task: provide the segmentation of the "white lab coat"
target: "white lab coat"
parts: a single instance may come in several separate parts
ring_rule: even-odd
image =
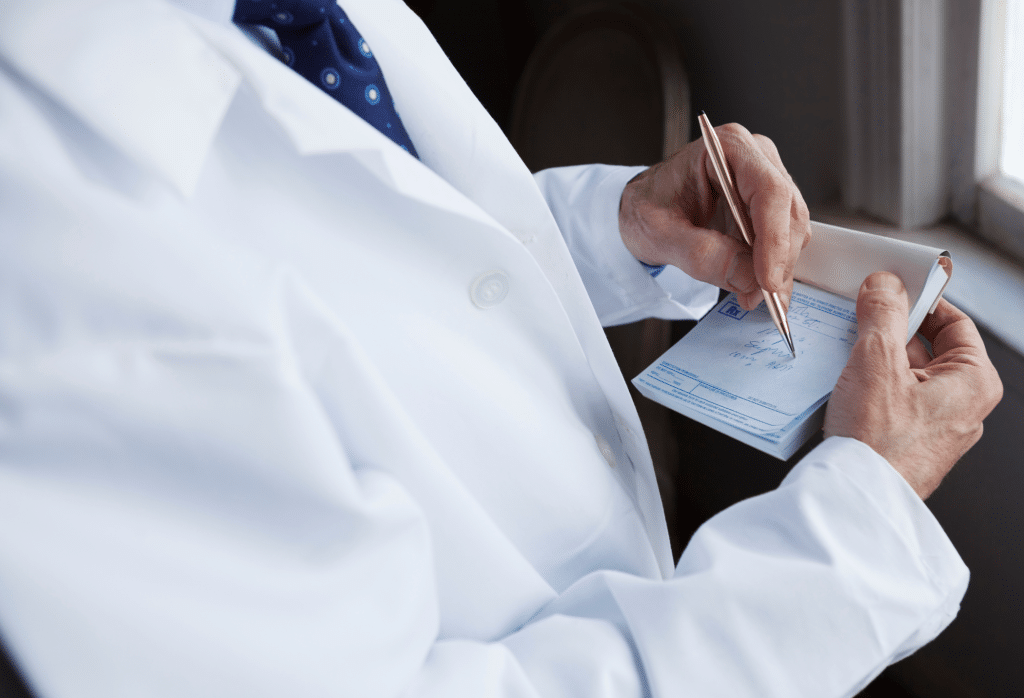
[[[830,439],[797,466],[778,490],[734,506],[701,528],[674,569],[649,454],[632,403],[601,330],[594,304],[607,324],[652,314],[678,318],[704,311],[713,292],[672,270],[654,282],[629,256],[617,235],[614,210],[630,169],[595,167],[553,171],[534,180],[416,17],[397,0],[346,0],[345,9],[377,55],[422,163],[245,39],[228,21],[232,2],[192,2],[194,14],[155,0],[0,0],[0,631],[11,654],[40,696],[635,696],[849,696],[894,659],[928,641],[955,616],[968,571],[926,508],[886,462],[856,440]]]

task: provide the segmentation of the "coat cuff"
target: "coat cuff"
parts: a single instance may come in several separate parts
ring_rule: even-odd
[[[805,478],[813,471],[832,471],[862,493],[873,510],[872,514],[886,521],[895,535],[902,540],[908,551],[914,555],[924,574],[945,601],[935,607],[931,615],[894,655],[894,662],[934,639],[956,616],[969,581],[969,570],[933,514],[907,482],[887,461],[869,446],[855,439],[834,436],[827,439],[801,460],[784,479],[780,489]]]
[[[627,249],[619,232],[618,217],[621,195],[628,181],[646,168],[600,165],[588,165],[548,169],[536,174],[535,178],[553,213],[603,325],[607,326],[628,323],[648,317],[671,319],[697,319],[717,302],[718,290],[713,286],[693,279],[675,267],[668,267],[655,278]]]

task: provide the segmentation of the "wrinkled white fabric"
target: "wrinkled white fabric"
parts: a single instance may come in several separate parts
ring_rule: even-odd
[[[802,461],[778,490],[734,506],[704,525],[674,569],[651,463],[634,408],[599,325],[648,315],[699,316],[713,291],[677,276],[654,281],[624,255],[614,219],[619,192],[633,170],[599,167],[551,171],[534,179],[413,14],[399,0],[347,0],[344,8],[373,48],[423,162],[414,160],[370,126],[251,44],[228,21],[230,3],[189,1],[203,16],[154,0],[0,0],[0,472],[0,634],[39,696],[631,696],[850,696],[889,662],[927,641],[954,617],[968,572],[929,512],[885,461],[859,442],[832,438]],[[477,282],[497,272],[508,284],[501,302],[480,308]]]
[[[675,267],[668,266],[655,278],[627,250],[618,229],[617,218],[621,194],[627,182],[645,168],[592,165],[548,169],[537,173],[535,177],[562,231],[582,280],[603,324],[609,326],[628,323],[650,317],[678,320],[699,319],[718,300],[718,289],[710,284],[698,283]]]

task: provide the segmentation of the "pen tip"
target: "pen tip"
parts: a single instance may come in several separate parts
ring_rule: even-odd
[[[706,112],[703,110],[701,110],[700,114],[704,116],[706,116]]]
[[[780,328],[779,332],[790,351],[793,357],[796,358],[797,354],[795,350],[795,344],[793,340],[792,335],[788,332],[781,329]]]

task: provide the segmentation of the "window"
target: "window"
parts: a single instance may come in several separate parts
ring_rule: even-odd
[[[1004,31],[1004,43],[1001,122],[999,168],[1001,173],[1024,183],[1024,2],[1009,2],[1006,8]]]
[[[977,113],[977,137],[975,171],[977,221],[977,234],[1024,262],[1024,4],[1018,0],[983,0],[981,5]]]
[[[949,216],[1024,264],[1024,0],[960,0],[944,3],[909,0],[844,0],[843,8],[847,143],[843,198],[846,208],[867,213],[905,230],[928,227]]]
[[[993,334],[1024,357],[1024,320],[1018,311],[1024,285],[1024,0],[842,0],[846,157],[842,184],[843,212],[828,216],[825,221],[942,247],[954,253],[956,270],[949,298]]]

